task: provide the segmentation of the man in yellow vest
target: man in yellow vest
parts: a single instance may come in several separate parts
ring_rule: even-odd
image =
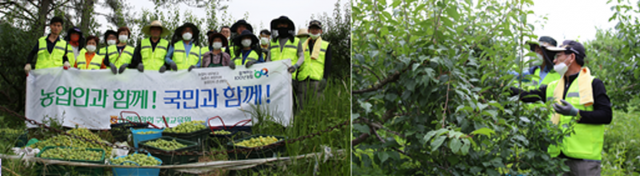
[[[170,31],[163,26],[158,20],[151,22],[151,24],[143,27],[142,32],[151,37],[150,38],[146,38],[140,41],[134,52],[134,56],[131,63],[130,68],[136,68],[142,73],[145,69],[150,70],[158,70],[162,73],[166,70],[165,61],[165,57],[169,46],[169,42],[161,37],[169,35]]]
[[[536,75],[534,76],[529,76],[530,83],[526,89],[530,90],[538,88],[541,85],[546,85],[551,82],[557,80],[561,78],[560,74],[553,70],[553,59],[555,52],[550,51],[545,48],[550,47],[556,47],[557,43],[553,38],[546,36],[542,36],[537,43],[529,43],[531,51],[535,52],[537,57],[536,56],[535,66],[531,67],[527,72],[523,73],[523,75]]]
[[[266,58],[267,59],[269,51],[269,47],[271,35],[271,33],[269,30],[265,29],[261,31],[260,32],[260,46],[262,50],[263,54],[263,57],[267,62]]]
[[[292,66],[289,67],[288,70],[292,75],[295,79],[295,72],[304,62],[304,56],[301,44],[298,40],[294,35],[295,25],[288,17],[284,16],[280,16],[280,17],[272,20],[270,24],[271,32],[273,36],[270,44],[269,55],[266,61],[276,61],[280,60],[291,59]]]
[[[304,54],[305,61],[298,71],[296,77],[293,79],[297,81],[296,95],[298,106],[301,110],[303,107],[304,100],[308,98],[321,98],[323,89],[326,85],[326,78],[328,78],[328,68],[330,67],[331,55],[330,44],[328,41],[324,41],[321,36],[322,32],[322,25],[320,21],[314,20],[309,23],[309,38],[304,41],[300,41]],[[314,97],[306,97],[308,90],[314,93]]]
[[[64,36],[64,40],[68,42],[69,46],[68,47],[72,49],[68,52],[67,56],[69,61],[72,66],[76,64],[75,61],[76,61],[79,54],[80,50],[84,49],[86,43],[86,39],[85,39],[81,30],[77,27],[71,27],[67,32],[65,38]]]
[[[249,30],[252,34],[253,32],[253,30],[252,25],[246,22],[246,20],[241,19],[239,20],[231,26],[230,30],[232,34],[230,34],[230,38],[229,43],[230,41],[229,47],[225,52],[229,53],[232,59],[236,57],[234,54],[235,50],[237,50],[233,47],[237,45],[239,46],[242,44],[238,43],[233,43],[238,36],[241,35],[244,30]]]
[[[201,51],[199,45],[199,32],[198,27],[191,23],[186,23],[176,29],[172,38],[172,45],[170,46],[165,58],[165,62],[169,64],[172,70],[181,70],[188,69],[189,72],[194,68],[199,67],[201,62]]]
[[[227,45],[230,46],[231,44],[231,31],[229,26],[222,26],[220,30],[220,33],[226,37],[228,42]]]
[[[39,69],[56,67],[60,67],[62,66],[65,70],[71,67],[66,53],[72,53],[72,49],[65,40],[61,40],[60,33],[62,30],[63,20],[59,17],[53,17],[50,21],[49,25],[50,29],[50,35],[40,38],[29,54],[27,58],[27,62],[24,68],[26,74],[28,75],[30,71],[33,67],[32,64],[35,65],[35,69]],[[37,56],[35,61],[31,59],[35,56]]]
[[[552,82],[547,85],[542,85],[537,89],[529,91],[525,91],[515,88],[511,88],[512,93],[520,95],[521,101],[528,102],[545,101],[554,101],[553,108],[555,113],[551,114],[550,119],[553,124],[557,125],[563,130],[568,130],[562,126],[574,120],[578,121],[573,125],[574,131],[570,136],[564,138],[562,142],[557,145],[551,145],[548,149],[549,154],[553,157],[569,158],[566,163],[570,168],[572,174],[577,175],[600,175],[600,162],[602,158],[605,125],[611,123],[612,118],[611,103],[606,91],[605,87],[602,81],[591,76],[589,68],[584,65],[586,56],[584,46],[576,41],[566,40],[561,47],[547,47],[547,49],[555,53],[554,66],[554,70],[563,76],[558,80]],[[538,95],[525,98],[523,98],[529,95]]]

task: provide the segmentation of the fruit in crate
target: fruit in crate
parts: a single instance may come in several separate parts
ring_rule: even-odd
[[[157,148],[170,151],[186,147],[188,146],[186,145],[176,141],[175,139],[171,141],[166,140],[162,139],[156,139],[158,140],[150,141],[143,143],[146,145]]]
[[[155,131],[147,131],[145,132],[138,132],[135,134],[156,134],[160,132]]]
[[[136,164],[132,163],[133,162],[134,162],[141,166],[156,166],[161,164],[160,161],[156,160],[154,157],[143,154],[135,153],[130,155],[129,155],[115,159],[112,159],[111,162],[116,165],[121,165],[119,164],[131,166],[136,166]],[[133,161],[131,162],[125,162],[126,161]]]
[[[40,157],[45,158],[60,159],[65,160],[78,160],[95,161],[99,161],[102,157],[102,152],[91,150],[89,150],[85,148],[51,148],[53,149],[48,149],[43,152],[40,156]]]
[[[210,133],[217,135],[230,135],[231,133],[231,132],[224,130],[217,130],[213,132]]]
[[[182,123],[175,127],[164,130],[164,132],[173,133],[189,133],[201,130],[206,128],[205,124],[204,126],[204,121],[192,121],[188,122]]]
[[[87,141],[83,139],[78,138],[62,134],[42,140],[36,143],[31,146],[33,148],[37,148],[41,150],[47,146],[64,146],[68,147],[89,148],[101,148],[105,150],[106,156],[110,156],[112,148],[105,145],[103,140],[97,135],[93,133],[89,130],[85,128],[75,128],[77,129],[72,129],[66,132],[74,135],[83,137],[93,141]]]
[[[263,136],[259,136],[261,137],[256,137],[241,141],[242,142],[235,143],[236,146],[246,147],[251,148],[269,145],[274,143],[278,142],[278,139],[276,137],[270,136],[265,137]]]

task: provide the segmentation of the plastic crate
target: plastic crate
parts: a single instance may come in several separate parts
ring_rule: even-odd
[[[252,126],[243,126],[252,121],[250,120],[252,119],[242,120],[238,122],[232,126],[226,126],[224,122],[220,116],[216,116],[207,119],[207,125],[210,130],[209,137],[209,147],[217,147],[217,145],[223,145],[230,141],[233,141],[234,139],[241,138],[251,135],[252,131]],[[220,135],[212,134],[213,131],[223,130],[228,131],[232,134],[226,135]],[[211,126],[210,120],[219,119],[223,126]]]
[[[137,176],[158,176],[160,172],[160,168],[115,168],[115,166],[112,170],[114,176],[134,175]],[[160,165],[162,164],[162,160],[157,157],[151,156],[149,153],[148,156],[150,156],[154,158],[159,161],[160,161]],[[119,156],[113,159],[118,159],[127,156]],[[132,161],[129,161],[133,163],[134,163],[139,166],[138,164]],[[111,165],[116,165],[111,162],[110,160],[110,162]]]
[[[207,142],[208,144],[208,139],[210,130],[206,128],[201,130],[200,130],[189,133],[175,133],[163,132],[162,135],[164,136],[168,136],[172,137],[189,141],[195,142],[197,143],[197,147],[195,150],[199,151],[203,151],[203,147],[208,147]]]
[[[131,128],[130,130],[133,137],[133,141],[134,145],[135,148],[139,148],[138,144],[140,141],[144,141],[148,140],[155,139],[162,137],[162,133],[164,129],[135,129]],[[150,132],[148,131],[158,132],[154,134],[136,134],[139,132]]]
[[[249,148],[240,146],[236,146],[235,143],[238,143],[242,141],[257,137],[269,137],[269,136],[277,138],[278,142],[275,143],[281,143],[287,138],[283,136],[267,135],[263,135],[259,134],[257,135],[253,135],[249,136],[229,142],[227,144],[228,149],[253,149],[249,151],[237,152],[232,152],[228,153],[230,160],[253,159],[258,158],[268,158],[280,156],[281,153],[286,149],[284,145],[272,146],[265,148],[261,147]]]
[[[110,131],[115,141],[126,141],[128,137],[129,134],[131,134],[130,128],[148,128],[149,124],[145,123],[120,123],[118,124],[111,124],[111,129]]]
[[[75,172],[81,175],[100,176],[105,175],[103,167],[91,167],[71,166],[53,165],[49,165],[45,167],[43,163],[36,163],[36,167],[40,173],[37,175],[63,175]],[[97,148],[99,149],[88,148],[88,150],[98,151],[102,153],[101,159],[96,161],[82,160],[67,160],[52,158],[47,158],[41,157],[42,153],[48,150],[56,148],[76,148],[73,147],[49,146],[42,149],[36,156],[37,157],[45,159],[58,160],[65,161],[82,162],[100,164],[104,164],[105,158],[105,150]]]
[[[177,153],[188,151],[194,151],[198,145],[196,142],[189,141],[176,138],[167,136],[162,136],[162,137],[155,139],[143,141],[142,140],[139,144],[142,149],[160,150],[169,152],[173,151]],[[162,154],[158,154],[155,156],[163,161],[162,165],[177,165],[181,164],[198,162],[198,155],[182,155]],[[175,140],[180,143],[187,145],[188,146],[179,149],[173,150],[166,150],[146,145],[145,143],[151,141],[157,140],[162,139],[170,141]]]

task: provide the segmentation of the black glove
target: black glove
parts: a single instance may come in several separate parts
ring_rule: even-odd
[[[177,65],[175,62],[171,62],[170,64],[171,70],[177,71],[178,70]]]
[[[143,72],[144,71],[144,67],[143,64],[139,64],[137,67],[137,68],[139,72]]]
[[[232,61],[229,63],[229,67],[232,69],[235,69],[236,68],[235,64],[236,63]]]
[[[127,68],[129,64],[125,64],[121,65],[118,71],[118,73],[122,74],[126,69]]]
[[[252,66],[254,64],[258,62],[256,61],[248,61],[246,64],[246,68],[248,68]]]
[[[166,70],[166,66],[162,66],[159,71],[160,73],[164,73]]]
[[[189,72],[193,71],[191,70],[195,68],[195,66],[193,65],[191,65],[188,69]]]
[[[117,70],[116,66],[112,63],[110,64],[109,65],[110,69],[113,74],[117,74]]]
[[[295,72],[297,68],[297,66],[296,65],[292,65],[294,66],[290,66],[288,69],[288,72],[291,73]]]

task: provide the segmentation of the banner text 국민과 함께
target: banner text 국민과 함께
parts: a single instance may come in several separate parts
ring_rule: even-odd
[[[134,69],[129,69],[122,73],[115,75],[108,70],[86,70],[82,71],[75,69],[64,70],[60,68],[39,69],[31,71],[27,79],[27,93],[26,116],[41,123],[45,116],[53,118],[63,118],[63,125],[70,127],[77,125],[91,129],[110,129],[111,116],[119,116],[121,111],[135,111],[141,116],[143,122],[148,121],[159,127],[165,127],[162,116],[166,117],[167,123],[172,127],[187,121],[206,120],[210,117],[219,116],[224,120],[225,125],[230,126],[242,120],[250,119],[252,115],[248,111],[254,111],[254,106],[267,111],[273,115],[276,121],[287,126],[293,115],[292,110],[293,105],[291,75],[287,70],[290,60],[282,60],[267,63],[257,64],[248,69],[243,66],[238,66],[234,71],[228,67],[206,68],[193,69],[190,73],[186,70],[160,72],[153,70],[146,70],[142,73]],[[137,115],[124,113],[125,119],[133,121],[139,121]],[[211,120],[211,126],[221,126],[220,120]]]

